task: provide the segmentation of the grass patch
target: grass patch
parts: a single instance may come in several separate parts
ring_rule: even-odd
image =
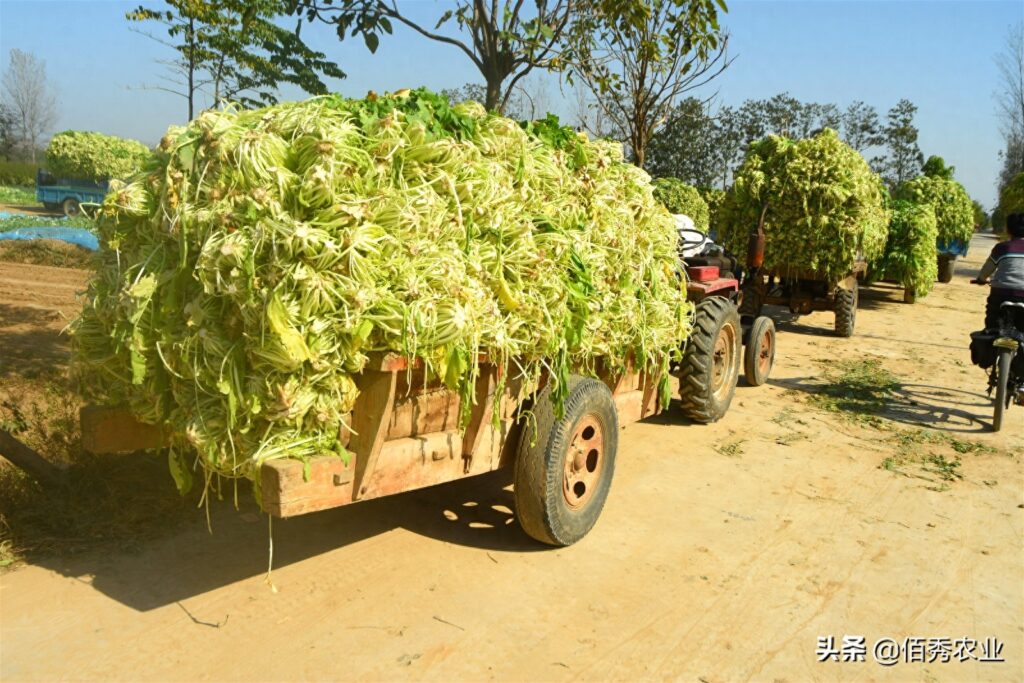
[[[31,187],[17,186],[6,186],[0,185],[0,203],[12,205],[41,205],[36,200],[36,196],[35,189]]]
[[[904,476],[919,478],[931,483],[926,488],[936,491],[947,491],[952,484],[963,479],[962,467],[962,456],[970,454],[981,455],[997,455],[1005,452],[982,443],[963,439],[947,433],[923,429],[911,430],[899,430],[887,438],[886,442],[892,446],[895,453],[884,459],[880,465],[882,469]]]
[[[77,228],[95,232],[96,225],[94,220],[86,216],[78,216],[72,217],[56,216],[17,215],[4,218],[0,218],[0,232],[5,232],[13,230],[40,227],[56,227]]]
[[[121,456],[94,456],[81,450],[78,410],[82,403],[63,373],[55,372],[28,380],[7,376],[0,387],[0,427],[52,462],[67,466],[65,483],[46,488],[12,465],[0,464],[0,569],[22,560],[51,555],[65,555],[105,547],[130,548],[147,539],[162,535],[182,522],[196,519],[196,496],[181,498],[169,473],[166,453],[144,453]]]
[[[0,240],[0,261],[37,265],[84,269],[92,269],[94,265],[95,253],[86,248],[59,240],[47,239],[37,240]]]
[[[880,359],[867,358],[856,360],[846,360],[822,362],[825,367],[825,384],[815,393],[811,394],[808,400],[814,405],[826,411],[841,414],[846,417],[878,427],[881,423],[878,415],[884,411],[902,385],[895,375],[883,367]]]
[[[714,450],[720,454],[729,457],[739,457],[744,453],[743,444],[747,441],[744,439],[738,439],[720,444],[714,447]]]
[[[194,497],[184,498],[178,494],[169,472],[166,455],[159,453],[142,453],[119,456],[92,456],[82,452],[68,468],[64,485],[44,487],[14,466],[0,466],[0,566],[8,566],[18,561],[56,555],[63,556],[106,547],[133,549],[144,541],[160,536],[187,520],[196,520],[197,512]]]

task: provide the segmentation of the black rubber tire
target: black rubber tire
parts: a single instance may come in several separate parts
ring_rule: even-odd
[[[677,371],[682,409],[685,415],[697,422],[706,424],[715,422],[726,414],[734,394],[740,370],[742,333],[739,314],[731,301],[722,297],[710,297],[698,303],[692,332],[686,344],[682,360]],[[715,349],[720,335],[729,334],[726,327],[732,327],[732,344],[726,340],[725,354],[729,356],[720,361],[721,369],[728,373],[724,379],[723,391],[716,395],[713,384],[716,355]]]
[[[750,328],[746,345],[744,349],[744,376],[747,384],[751,386],[761,386],[767,381],[774,363],[776,334],[773,320],[765,315],[756,318]]]
[[[856,320],[856,314],[859,297],[858,284],[854,281],[853,288],[848,290],[839,286],[835,293],[835,320],[834,327],[836,335],[840,337],[852,337],[854,333]]]
[[[62,204],[62,209],[65,216],[72,217],[80,215],[81,211],[81,207],[79,201],[72,197],[67,197]]]
[[[605,504],[613,477],[619,427],[617,409],[611,392],[605,384],[598,380],[572,375],[564,405],[564,417],[558,418],[550,396],[551,383],[538,396],[533,412],[533,419],[524,423],[514,467],[514,496],[517,516],[522,529],[535,540],[554,546],[568,546],[580,540],[593,528]],[[587,501],[575,509],[570,506],[563,491],[566,458],[577,426],[584,417],[594,417],[600,424],[604,441],[600,477]]]
[[[995,404],[993,422],[992,428],[994,432],[1000,431],[1002,427],[1004,413],[1007,407],[1007,394],[1011,363],[1014,353],[1007,349],[997,349],[996,372],[996,385]]]
[[[940,283],[949,283],[953,278],[955,267],[955,259],[944,257],[939,257],[938,264],[938,279]]]
[[[739,309],[741,315],[746,316],[756,317],[760,316],[763,308],[763,291],[760,286],[756,286],[757,282],[749,284],[742,289],[742,300]]]
[[[907,288],[904,291],[903,301],[907,304],[914,304],[916,301],[916,293],[913,289]]]

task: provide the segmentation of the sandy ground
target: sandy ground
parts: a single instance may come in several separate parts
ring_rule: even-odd
[[[832,315],[822,312],[780,325],[778,360],[769,386],[739,389],[728,417],[713,426],[692,426],[673,414],[628,427],[621,436],[618,466],[608,506],[594,531],[578,545],[558,551],[537,546],[514,524],[508,481],[501,473],[273,524],[275,592],[266,582],[267,522],[247,503],[238,512],[226,503],[214,507],[212,536],[201,520],[130,553],[113,552],[38,562],[0,575],[0,679],[15,680],[295,680],[299,679],[833,681],[1024,681],[1024,408],[1011,409],[1003,433],[989,434],[984,372],[970,365],[966,334],[980,325],[985,291],[967,283],[994,241],[980,236],[953,280],[913,306],[901,304],[901,291],[885,285],[863,292],[855,338],[830,338]],[[54,294],[80,282],[79,276],[0,264],[0,355],[64,349],[58,342],[42,342],[70,301]],[[824,374],[823,360],[878,358],[904,382],[880,430],[809,404],[806,393]],[[912,637],[1002,641],[1001,663],[969,661],[877,664],[871,652],[878,639]],[[923,429],[993,448],[962,455],[962,480],[945,482],[923,468],[882,469],[883,459],[906,454],[893,436]],[[865,662],[817,661],[818,637],[864,636],[868,650]]]

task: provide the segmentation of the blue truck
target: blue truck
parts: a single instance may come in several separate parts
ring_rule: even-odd
[[[948,283],[952,280],[956,259],[966,255],[968,250],[968,243],[962,240],[954,239],[946,241],[940,238],[937,242],[938,270],[938,279],[940,283]]]
[[[61,211],[68,216],[75,216],[80,214],[82,210],[82,204],[102,202],[108,190],[108,181],[93,181],[77,179],[57,178],[41,169],[37,172],[36,193],[36,199],[50,211]]]

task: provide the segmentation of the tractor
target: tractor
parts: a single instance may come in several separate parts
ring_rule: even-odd
[[[690,218],[676,215],[676,220],[680,238],[680,255],[688,277],[687,289],[688,299],[696,304],[693,328],[680,361],[673,371],[679,381],[679,390],[683,413],[698,423],[713,423],[725,415],[733,397],[740,373],[741,354],[744,378],[749,386],[760,386],[766,382],[771,372],[775,354],[775,325],[768,316],[741,315],[739,310],[744,274],[741,264],[722,247],[694,228]],[[748,268],[757,268],[757,254],[763,256],[763,236],[758,249],[750,249]]]

